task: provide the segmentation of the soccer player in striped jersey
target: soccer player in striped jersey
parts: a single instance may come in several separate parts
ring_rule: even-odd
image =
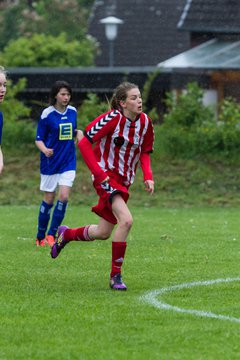
[[[142,100],[140,91],[137,85],[125,81],[115,89],[111,102],[112,110],[99,116],[86,127],[83,139],[78,144],[81,153],[92,174],[94,187],[99,197],[98,204],[91,209],[101,218],[97,225],[89,225],[78,228],[70,229],[66,226],[60,226],[58,230],[58,238],[51,250],[51,258],[56,258],[65,245],[73,240],[80,241],[92,241],[96,239],[104,240],[109,238],[115,226],[116,228],[112,238],[112,263],[110,275],[110,288],[117,290],[126,290],[127,288],[122,279],[121,271],[127,244],[126,240],[133,223],[132,215],[127,205],[129,194],[128,190],[134,179],[138,163],[140,162],[143,174],[143,179],[147,191],[152,195],[154,191],[154,184],[150,161],[150,154],[153,150],[154,134],[151,120],[142,110]]]
[[[0,66],[0,105],[3,101],[6,93],[7,85],[6,72],[4,68],[5,67]],[[2,136],[3,122],[3,115],[1,111],[0,114],[0,174],[2,173],[4,164],[3,159],[3,155],[1,147]]]
[[[36,246],[45,246],[45,240],[51,247],[54,243],[57,230],[64,218],[69,196],[76,174],[76,151],[74,141],[74,137],[77,131],[81,135],[81,131],[77,129],[77,109],[69,104],[72,94],[72,90],[69,84],[65,81],[56,81],[50,92],[50,106],[44,109],[39,120],[35,142],[40,152],[40,172],[41,176],[40,189],[44,194],[42,202],[40,206],[38,218],[38,230],[36,238]],[[50,227],[48,228],[51,213],[54,203],[57,187],[59,188],[57,201],[53,211]]]

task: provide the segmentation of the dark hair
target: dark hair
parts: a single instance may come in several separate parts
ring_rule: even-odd
[[[72,90],[68,82],[61,80],[57,81],[56,81],[52,87],[52,88],[49,95],[49,101],[51,105],[54,105],[56,102],[56,96],[60,90],[60,89],[65,88],[69,91],[69,92],[72,97]]]
[[[121,101],[125,101],[127,97],[127,92],[132,89],[137,88],[138,88],[138,85],[128,82],[124,82],[119,85],[116,88],[113,93],[112,100],[111,98],[110,104],[112,108],[113,109],[117,110],[121,110],[122,108],[120,104]]]

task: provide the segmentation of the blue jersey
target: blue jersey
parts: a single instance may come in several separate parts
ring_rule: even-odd
[[[3,116],[1,111],[0,114],[0,144],[1,146],[2,135],[3,121]]]
[[[74,134],[77,127],[77,112],[75,107],[68,105],[64,114],[57,111],[53,105],[43,110],[38,125],[36,137],[36,141],[43,141],[46,147],[53,149],[53,154],[51,157],[47,157],[41,151],[40,160],[40,173],[46,175],[51,175],[65,172],[71,170],[76,170],[76,151],[74,143]]]

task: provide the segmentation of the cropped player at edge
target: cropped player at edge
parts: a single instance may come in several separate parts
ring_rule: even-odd
[[[70,191],[74,181],[76,173],[76,151],[74,141],[74,137],[76,133],[81,137],[82,132],[77,129],[77,112],[75,108],[69,104],[72,94],[72,90],[69,84],[64,81],[56,81],[50,92],[50,106],[44,109],[39,120],[35,142],[40,151],[40,171],[41,177],[40,190],[44,192],[43,200],[40,206],[38,218],[38,230],[36,238],[36,246],[45,246],[45,240],[50,246],[54,245],[56,232],[62,221],[65,215]],[[59,188],[57,201],[53,211],[51,222],[48,232],[47,231],[51,213],[56,193],[57,187]]]
[[[0,66],[0,105],[3,101],[6,93],[7,87],[7,76],[4,67]],[[1,174],[4,166],[3,155],[1,147],[2,136],[3,122],[3,115],[1,111],[0,113],[0,176]]]
[[[154,184],[150,161],[150,154],[153,149],[154,134],[151,120],[142,110],[142,100],[140,91],[137,85],[125,81],[115,89],[111,102],[112,110],[99,116],[86,127],[83,139],[77,144],[84,159],[92,174],[94,187],[99,197],[98,204],[91,209],[101,218],[99,223],[71,229],[66,226],[60,226],[58,230],[58,238],[51,250],[51,258],[56,258],[64,247],[72,240],[81,241],[92,241],[96,239],[104,240],[110,237],[115,226],[116,228],[112,238],[112,257],[110,277],[110,288],[116,290],[127,290],[126,286],[122,279],[121,271],[125,255],[127,244],[126,240],[133,223],[133,219],[127,204],[129,196],[128,190],[134,179],[138,162],[140,161],[146,190],[152,195],[154,191]]]

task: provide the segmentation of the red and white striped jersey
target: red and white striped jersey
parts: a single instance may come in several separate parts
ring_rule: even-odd
[[[85,131],[85,135],[91,143],[95,143],[94,152],[96,158],[99,165],[104,172],[109,170],[119,174],[123,177],[123,181],[125,185],[129,185],[133,183],[138,162],[142,153],[149,153],[153,151],[154,133],[151,120],[145,113],[141,113],[139,117],[134,121],[132,121],[127,118],[118,110],[113,110],[99,116],[86,127]]]

